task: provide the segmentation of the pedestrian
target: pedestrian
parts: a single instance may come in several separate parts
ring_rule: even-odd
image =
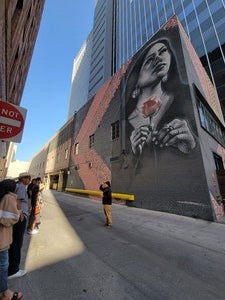
[[[106,221],[105,226],[110,227],[112,226],[112,202],[111,189],[111,185],[109,181],[106,181],[102,183],[99,188],[103,193],[102,202],[103,206],[103,210],[106,217]]]
[[[10,179],[6,179],[0,182],[0,299],[4,300],[8,300],[12,299],[14,300],[18,299],[22,299],[23,296],[21,292],[15,292],[11,291],[8,287],[8,250],[12,241],[13,225],[17,223],[19,219],[20,215],[20,211],[18,210],[17,197],[15,193],[16,186],[16,182]]]
[[[38,198],[40,208],[43,208],[44,207],[43,192],[45,186],[42,182],[41,177],[37,177],[36,180],[36,182],[38,186],[38,196],[39,200]]]
[[[30,182],[31,178],[30,174],[26,172],[19,174],[19,181],[16,186],[16,192],[18,199],[18,207],[21,211],[21,214],[19,220],[13,227],[13,241],[10,247],[9,252],[9,264],[8,273],[9,279],[23,276],[26,274],[26,270],[23,270],[18,267],[20,267],[21,255],[21,250],[23,243],[24,233],[26,229],[27,220],[28,214],[28,200],[27,187]]]
[[[36,178],[33,178],[30,183],[27,187],[28,199],[28,209],[29,213],[31,209],[31,199],[32,189],[33,187],[36,183]]]
[[[31,198],[31,210],[29,216],[29,220],[28,224],[27,233],[32,235],[38,233],[38,226],[40,223],[40,218],[41,200],[41,192],[39,187],[40,185],[41,180],[38,176],[35,180],[35,182],[32,187],[30,192]]]

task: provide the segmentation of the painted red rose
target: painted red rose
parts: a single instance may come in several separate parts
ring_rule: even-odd
[[[152,115],[157,112],[161,105],[161,101],[156,97],[152,97],[154,98],[150,98],[148,101],[144,102],[143,106],[142,107],[142,112],[144,116],[144,117],[148,117]]]

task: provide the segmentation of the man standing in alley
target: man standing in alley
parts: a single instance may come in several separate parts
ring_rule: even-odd
[[[99,188],[103,193],[102,201],[103,207],[104,212],[106,217],[106,221],[105,226],[110,227],[112,226],[112,204],[111,189],[111,185],[109,181],[106,181],[102,183]]]
[[[26,228],[28,213],[28,200],[27,187],[30,182],[31,178],[30,174],[26,172],[19,174],[19,180],[16,186],[16,192],[18,199],[18,209],[21,210],[21,214],[19,220],[13,227],[13,241],[10,247],[9,252],[9,262],[8,273],[9,279],[20,277],[25,275],[27,271],[19,269],[20,265],[21,255],[21,250],[23,242],[24,233]]]

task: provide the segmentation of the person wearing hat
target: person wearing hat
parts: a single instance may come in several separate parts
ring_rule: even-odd
[[[16,186],[16,192],[18,199],[18,208],[21,212],[19,220],[13,227],[13,241],[9,249],[9,257],[8,278],[10,279],[20,277],[26,275],[26,270],[21,270],[20,268],[21,254],[21,250],[23,242],[23,239],[26,227],[28,214],[28,200],[27,187],[30,182],[31,178],[30,174],[26,172],[19,174],[19,180]]]
[[[109,181],[106,181],[102,183],[99,188],[103,193],[102,202],[103,206],[103,210],[106,217],[106,221],[105,226],[110,227],[112,226],[112,208],[111,210],[112,204],[111,189],[111,185]]]

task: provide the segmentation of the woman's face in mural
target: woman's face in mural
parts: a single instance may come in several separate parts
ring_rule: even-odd
[[[159,81],[167,77],[171,62],[171,56],[170,52],[168,48],[164,43],[160,42],[155,44],[154,44],[147,53],[145,57],[139,74],[138,85],[138,86],[142,88],[157,81]]]

